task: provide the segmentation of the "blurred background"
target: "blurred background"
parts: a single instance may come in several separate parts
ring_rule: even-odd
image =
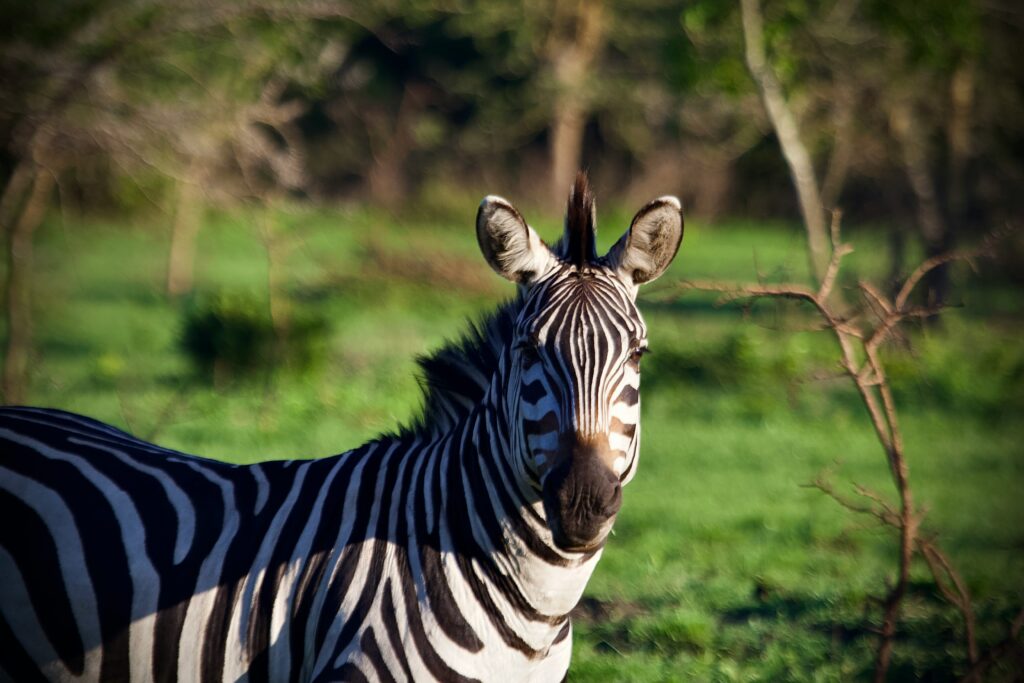
[[[831,340],[801,307],[719,305],[714,295],[679,289],[683,279],[812,283],[819,276],[810,223],[841,207],[844,239],[856,247],[838,281],[851,300],[862,279],[890,292],[923,259],[1019,224],[1024,201],[1024,8],[1007,0],[768,0],[483,2],[463,1],[0,0],[0,230],[4,402],[62,407],[101,419],[165,446],[238,462],[335,454],[413,418],[420,405],[415,357],[437,348],[513,291],[483,263],[472,231],[477,203],[490,192],[510,198],[549,243],[558,238],[566,194],[577,168],[588,168],[597,194],[601,244],[609,247],[643,203],[666,192],[682,197],[688,219],[683,247],[670,272],[640,295],[654,353],[645,362],[644,462],[577,618],[573,676],[577,680],[849,680],[870,677],[881,596],[896,567],[896,538],[803,485],[828,468],[836,479],[890,492],[886,462],[852,386],[835,378],[838,355]],[[1021,302],[1024,250],[1019,233],[1002,241],[997,259],[936,270],[920,290],[920,301],[954,308],[913,328],[885,350],[917,498],[974,595],[982,646],[1002,642],[1024,598],[1024,428],[1024,320]],[[956,680],[970,668],[960,620],[938,595],[924,567],[916,567],[896,646],[890,680]],[[1020,680],[1019,659],[994,668],[996,679]]]

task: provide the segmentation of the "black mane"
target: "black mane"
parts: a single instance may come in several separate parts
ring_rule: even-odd
[[[513,336],[515,322],[523,304],[522,298],[518,297],[503,304],[477,323],[470,323],[469,330],[459,339],[450,342],[431,354],[418,357],[417,362],[421,371],[420,380],[423,406],[421,414],[400,431],[405,436],[435,436],[446,432],[483,400],[492,377],[497,368],[502,349],[509,345]]]
[[[575,182],[569,196],[566,212],[563,258],[577,268],[592,264],[597,261],[594,197],[590,189],[587,173],[582,170],[577,173]]]
[[[497,368],[502,349],[511,343],[516,319],[523,305],[522,295],[502,305],[477,323],[471,323],[467,332],[459,339],[448,343],[433,353],[418,358],[423,406],[421,414],[401,430],[401,435],[430,437],[445,433],[482,401],[488,389],[491,378]],[[554,250],[565,261],[577,267],[597,263],[594,200],[585,171],[579,171],[569,196],[566,213],[565,234]]]

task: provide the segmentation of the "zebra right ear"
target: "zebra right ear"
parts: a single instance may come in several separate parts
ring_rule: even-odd
[[[661,275],[673,260],[679,248],[683,236],[684,224],[681,201],[673,196],[663,196],[647,204],[635,216],[629,229],[609,251],[606,258],[610,266],[630,282],[637,286],[652,281]]]
[[[484,198],[479,207],[476,222],[477,239],[482,253],[490,266],[500,275],[513,282],[525,285],[531,283],[550,268],[555,259],[550,250],[533,229],[528,226],[519,212],[505,199],[492,195]]]

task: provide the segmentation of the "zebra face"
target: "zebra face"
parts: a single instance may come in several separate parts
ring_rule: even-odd
[[[621,505],[621,486],[632,476],[638,448],[640,356],[647,350],[646,329],[629,290],[606,267],[580,269],[568,264],[559,268],[528,292],[512,361],[519,367],[518,411],[527,461],[541,488],[546,514],[556,542],[566,550],[585,549],[603,542]]]
[[[656,279],[672,261],[682,238],[683,223],[680,203],[675,197],[663,197],[648,204],[635,216],[629,229],[604,257],[598,258],[594,250],[594,214],[592,198],[581,175],[570,195],[564,239],[550,250],[508,202],[495,196],[484,199],[477,220],[477,236],[486,259],[498,273],[520,285],[523,301],[508,359],[510,369],[506,400],[514,432],[515,454],[531,482],[539,491],[554,543],[567,552],[587,552],[601,547],[622,504],[622,486],[635,474],[639,443],[639,386],[641,357],[647,350],[646,328],[634,301],[640,284]]]

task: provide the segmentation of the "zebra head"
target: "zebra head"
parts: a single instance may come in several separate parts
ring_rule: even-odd
[[[639,386],[641,357],[647,350],[646,328],[635,301],[639,286],[660,276],[674,258],[683,236],[683,218],[679,199],[667,195],[649,203],[637,213],[627,231],[605,256],[598,258],[595,247],[595,210],[585,174],[579,173],[568,200],[564,238],[550,249],[508,201],[492,195],[483,200],[477,216],[477,238],[486,260],[496,272],[519,285],[522,302],[507,360],[510,371],[506,401],[512,429],[513,456],[530,482],[538,490],[554,543],[565,552],[587,552],[601,547],[622,504],[621,488],[635,475],[639,441]]]

